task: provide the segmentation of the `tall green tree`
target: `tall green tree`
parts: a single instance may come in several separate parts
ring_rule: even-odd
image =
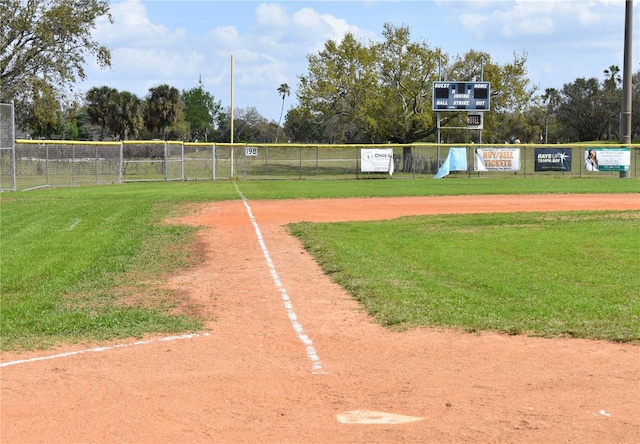
[[[632,107],[632,139],[636,139],[636,140],[640,138],[640,69],[632,75],[632,103],[636,105]]]
[[[33,105],[30,110],[29,117],[27,123],[33,137],[42,137],[50,140],[54,134],[59,134],[62,130],[62,111],[61,104],[57,98],[54,90],[46,84],[41,84],[39,88],[33,88],[32,93],[31,102]]]
[[[144,118],[145,125],[152,135],[156,136],[160,136],[161,139],[166,140],[166,136],[167,128],[171,125],[178,122],[182,116],[184,108],[184,104],[179,90],[166,84],[150,88],[146,100],[146,104]]]
[[[545,130],[543,139],[545,144],[549,143],[549,135],[557,133],[557,129],[555,123],[555,112],[560,102],[560,96],[558,90],[554,88],[546,88],[544,93],[541,97],[545,106]],[[557,136],[553,138],[556,143],[558,141]]]
[[[604,83],[605,89],[616,90],[622,83],[622,79],[620,75],[620,70],[619,66],[615,65],[610,65],[612,66],[602,71],[606,77]]]
[[[213,133],[215,124],[222,109],[221,101],[215,101],[214,96],[204,90],[202,83],[200,81],[198,86],[187,90],[183,90],[182,95],[184,106],[185,120],[190,125],[191,140],[198,140],[203,139],[208,143],[209,135]]]
[[[320,123],[338,138],[337,142],[353,143],[370,141],[365,133],[366,105],[371,99],[370,94],[376,89],[379,80],[375,73],[374,59],[369,48],[358,41],[353,34],[347,33],[340,43],[330,39],[326,42],[322,51],[308,56],[309,65],[308,74],[299,77],[300,82],[297,92],[300,107],[316,114]]]
[[[107,123],[114,137],[120,140],[125,140],[136,137],[143,125],[142,115],[143,111],[143,102],[134,94],[127,91],[122,91],[112,96],[108,108]]]
[[[620,110],[622,101],[622,79],[620,73],[620,68],[616,65],[612,65],[603,71],[605,78],[603,82],[603,106],[608,110],[608,121],[607,132],[605,136],[606,140],[614,139],[618,139],[616,128],[618,127]]]
[[[502,65],[493,62],[489,54],[472,50],[452,59],[439,48],[432,48],[424,42],[413,42],[408,27],[396,27],[390,24],[384,24],[383,41],[366,45],[356,40],[352,34],[346,34],[340,43],[330,40],[325,43],[323,50],[308,57],[309,65],[307,74],[299,76],[300,83],[297,92],[299,112],[291,117],[311,116],[325,128],[325,137],[329,134],[338,134],[337,142],[367,142],[408,144],[419,141],[434,141],[437,128],[436,114],[431,108],[433,81],[442,78],[455,81],[490,81],[492,90],[491,111],[485,120],[485,133],[490,141],[498,141],[508,136],[515,126],[523,133],[532,134],[540,129],[530,128],[524,116],[537,88],[529,86],[526,65],[526,55],[515,55],[512,62]],[[463,124],[455,120],[461,118],[461,112],[442,112],[442,127],[450,123]],[[406,148],[404,157],[410,160],[410,148]]]
[[[100,67],[110,67],[111,55],[109,49],[95,41],[92,33],[98,19],[104,17],[111,21],[108,0],[3,0],[0,4],[0,101],[5,102],[13,100],[21,106],[27,106],[34,97],[34,91],[48,94],[53,93],[58,101],[62,101],[77,80],[86,78],[85,65],[89,58],[95,59]]]
[[[444,56],[440,49],[432,49],[424,42],[412,42],[409,27],[395,27],[387,22],[382,33],[384,40],[372,46],[371,51],[375,61],[378,82],[377,94],[373,91],[368,92],[370,99],[366,121],[367,130],[372,139],[380,142],[409,143],[423,139],[434,133],[434,115],[431,111],[431,92],[432,82],[438,79],[438,67]]]
[[[323,136],[325,132],[323,124],[319,122],[319,118],[308,110],[304,110],[299,107],[294,107],[288,111],[285,118],[284,131],[289,138],[300,143],[320,143],[328,141],[332,142],[331,138],[327,139]]]
[[[112,112],[112,103],[113,99],[118,93],[117,89],[106,86],[94,87],[87,91],[85,98],[87,106],[87,112],[91,123],[99,126],[101,130],[100,135],[100,140],[104,140],[107,124],[110,119],[110,112]]]
[[[276,133],[275,142],[276,144],[278,141],[278,136],[284,110],[285,98],[290,95],[290,88],[288,84],[284,83],[279,86],[277,90],[282,99],[281,111],[280,116],[278,122]]]
[[[561,99],[556,114],[558,122],[563,128],[564,136],[567,141],[572,142],[602,140],[608,128],[610,114],[603,102],[604,95],[597,78],[578,78],[574,82],[565,84],[560,92]]]

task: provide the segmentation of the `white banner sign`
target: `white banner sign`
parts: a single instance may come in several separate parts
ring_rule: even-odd
[[[595,147],[587,147],[585,150],[585,171],[629,171],[631,162],[631,155],[630,148],[617,148]]]
[[[486,171],[520,171],[520,148],[506,148],[478,148],[475,150],[474,163],[474,170],[479,172]]]
[[[386,148],[382,149],[361,149],[361,172],[388,172],[391,176],[394,172],[393,157],[393,148]]]

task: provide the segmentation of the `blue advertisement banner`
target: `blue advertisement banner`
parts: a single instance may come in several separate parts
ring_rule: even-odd
[[[554,171],[561,171],[566,172],[571,171],[572,155],[571,148],[535,148],[534,154],[535,158],[535,172]]]

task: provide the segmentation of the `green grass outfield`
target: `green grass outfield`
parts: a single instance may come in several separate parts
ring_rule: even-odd
[[[441,326],[473,331],[487,330],[547,336],[563,335],[630,342],[640,341],[639,212],[583,212],[573,213],[413,217],[383,222],[293,225],[291,230],[300,237],[332,277],[350,290],[377,320],[388,326]],[[0,194],[0,330],[2,350],[37,349],[64,343],[91,343],[120,338],[199,331],[207,320],[173,314],[183,302],[179,295],[164,291],[156,284],[163,275],[189,267],[202,260],[187,247],[194,238],[195,228],[162,224],[168,215],[181,213],[187,203],[239,199],[234,181],[149,183],[40,190]],[[640,184],[637,179],[548,179],[514,180],[502,179],[430,180],[240,181],[238,187],[249,200],[290,198],[541,193],[638,193]],[[386,234],[375,239],[381,246],[373,245],[372,232]]]

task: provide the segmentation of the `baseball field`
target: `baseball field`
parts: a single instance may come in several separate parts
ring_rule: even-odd
[[[501,179],[465,180],[238,181],[138,184],[40,190],[2,195],[0,216],[2,325],[0,441],[5,442],[561,442],[633,442],[640,433],[640,276],[640,187],[636,179]]]

